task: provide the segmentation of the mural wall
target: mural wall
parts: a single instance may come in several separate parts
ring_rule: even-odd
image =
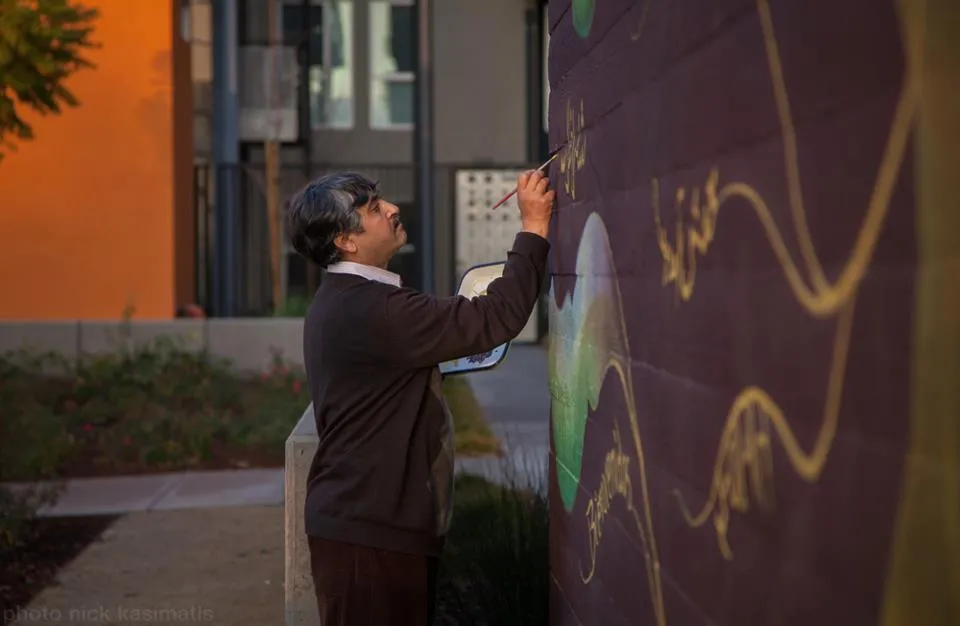
[[[550,143],[562,152],[552,173],[559,198],[550,294],[551,460],[551,612],[553,624],[752,624],[960,624],[960,401],[931,377],[919,377],[936,333],[957,353],[940,361],[960,376],[960,315],[925,326],[924,291],[951,284],[949,274],[929,281],[930,241],[922,232],[954,205],[918,172],[917,123],[924,104],[922,2],[770,0],[553,0],[550,4]]]

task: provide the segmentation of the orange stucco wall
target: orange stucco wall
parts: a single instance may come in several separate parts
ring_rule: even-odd
[[[98,67],[78,72],[69,83],[82,105],[48,117],[27,116],[33,124],[35,140],[19,144],[0,164],[0,319],[118,318],[129,303],[135,307],[137,318],[170,318],[174,310],[174,195],[171,43],[173,22],[170,0],[84,0],[101,11],[94,39],[103,46],[87,55]]]

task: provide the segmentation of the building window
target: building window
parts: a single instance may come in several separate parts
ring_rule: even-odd
[[[414,39],[416,24],[415,12],[412,0],[371,0],[369,5],[370,17],[370,127],[376,129],[412,129],[414,121],[414,101],[416,53]]]
[[[353,46],[354,23],[352,2],[341,0],[310,0],[309,7],[301,0],[284,0],[282,22],[284,44],[296,48],[298,58],[307,60],[307,85],[309,100],[310,126],[313,130],[327,128],[352,128],[354,123]]]

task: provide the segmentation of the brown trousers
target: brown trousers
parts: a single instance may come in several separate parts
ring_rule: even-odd
[[[312,572],[321,626],[432,626],[436,595],[437,558],[389,551],[308,537]]]

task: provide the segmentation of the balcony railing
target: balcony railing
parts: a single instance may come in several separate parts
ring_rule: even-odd
[[[457,244],[456,233],[467,227],[458,216],[462,211],[458,206],[458,181],[472,172],[489,168],[466,164],[444,164],[434,167],[434,216],[436,281],[441,294],[454,289],[458,277],[467,265],[500,257],[506,249],[497,250],[492,239],[512,241],[512,236],[519,227],[515,222],[515,210],[505,209],[495,214],[478,209],[478,214],[496,216],[496,220],[484,220],[477,225],[480,240],[491,239],[488,246]],[[238,225],[236,244],[240,260],[238,289],[241,315],[256,316],[269,314],[276,305],[272,300],[265,178],[262,163],[250,163],[225,168],[218,180],[235,187]],[[356,171],[378,182],[383,196],[400,205],[414,249],[395,257],[396,265],[393,269],[403,276],[404,283],[417,287],[420,270],[416,245],[419,234],[419,214],[415,202],[415,172],[413,164],[310,164],[309,175],[300,164],[283,163],[279,169],[279,195],[285,203],[308,179],[336,171]],[[212,267],[217,243],[212,208],[214,172],[205,165],[196,167],[198,290],[197,302],[209,309],[212,297]],[[309,294],[306,263],[293,252],[283,236],[281,267],[282,290],[284,297]],[[479,192],[475,198],[479,207],[490,206],[505,193],[503,189],[494,189],[489,197]],[[537,164],[505,164],[500,169],[527,169]]]

